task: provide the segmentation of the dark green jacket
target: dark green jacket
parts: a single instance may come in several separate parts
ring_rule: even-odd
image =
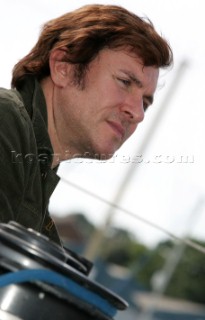
[[[47,236],[55,242],[60,243],[59,237],[54,224],[48,213],[48,205],[49,199],[59,179],[54,170],[51,169],[51,165],[53,152],[47,129],[47,111],[44,96],[39,83],[32,77],[27,77],[17,90],[0,89],[0,222],[6,222],[13,220],[27,227],[29,227]]]

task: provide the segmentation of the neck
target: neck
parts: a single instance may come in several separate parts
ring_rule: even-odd
[[[48,77],[44,79],[40,82],[45,97],[47,109],[48,131],[54,153],[53,157],[52,168],[56,167],[61,161],[65,160],[66,155],[62,152],[62,148],[58,138],[58,134],[57,134],[55,118],[54,111],[54,85],[50,77]]]
[[[54,153],[53,157],[52,168],[56,167],[62,161],[75,158],[76,156],[80,157],[80,153],[78,149],[77,150],[70,140],[69,145],[63,143],[62,124],[56,114],[58,114],[59,106],[58,95],[57,90],[51,78],[47,77],[41,81],[41,86],[45,97],[47,109],[48,123],[48,132],[51,142]],[[61,139],[60,137],[61,134]]]

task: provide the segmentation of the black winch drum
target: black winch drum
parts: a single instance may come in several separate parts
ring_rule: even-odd
[[[89,278],[88,274],[91,268],[91,263],[82,257],[80,257],[71,251],[59,246],[40,234],[31,229],[27,229],[13,221],[7,224],[0,224],[0,320],[85,320],[98,319],[105,320],[114,319],[118,310],[123,310],[127,308],[127,303],[116,294]]]

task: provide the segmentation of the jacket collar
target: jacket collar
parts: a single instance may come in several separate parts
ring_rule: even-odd
[[[44,197],[49,199],[53,191],[60,179],[56,173],[58,167],[52,170],[51,166],[53,158],[53,149],[50,140],[48,132],[47,115],[47,110],[45,98],[43,92],[39,83],[35,77],[31,76],[26,76],[22,81],[19,87],[16,88],[20,94],[22,98],[25,107],[30,117],[33,127],[36,140],[37,147],[38,153],[38,160],[40,167],[42,181],[44,181]]]
[[[36,78],[32,76],[26,76],[22,82],[20,88],[17,88],[22,97],[25,107],[31,119],[33,126],[34,132],[36,139],[38,151],[39,156],[47,155],[49,158],[48,160],[50,165],[52,160],[53,154],[53,150],[48,133],[47,112],[46,101],[42,90],[40,85]]]

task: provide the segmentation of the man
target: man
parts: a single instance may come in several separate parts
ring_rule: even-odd
[[[56,174],[56,168],[61,161],[76,157],[85,157],[101,159],[109,159],[120,146],[130,137],[144,117],[144,112],[152,103],[157,84],[159,73],[159,69],[170,66],[172,62],[172,53],[168,44],[155,30],[151,23],[118,6],[108,5],[88,5],[77,10],[66,14],[45,24],[38,41],[30,53],[17,63],[13,69],[12,90],[0,89],[0,117],[1,121],[0,136],[0,162],[0,222],[6,222],[14,220],[27,227],[31,227],[47,236],[56,243],[60,242],[55,226],[49,215],[47,207],[51,195],[59,179]]]

